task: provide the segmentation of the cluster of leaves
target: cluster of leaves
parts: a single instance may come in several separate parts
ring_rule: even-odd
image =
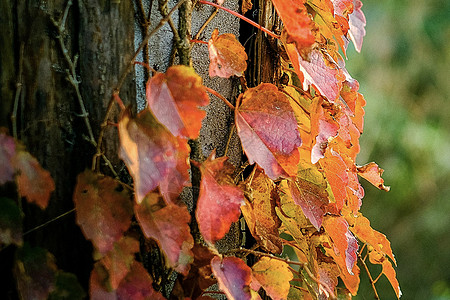
[[[146,85],[148,107],[134,117],[128,109],[123,110],[119,119],[120,155],[133,179],[133,194],[113,178],[87,170],[79,175],[74,193],[77,222],[85,235],[94,245],[96,262],[90,278],[90,296],[95,299],[112,298],[163,299],[162,294],[152,288],[152,279],[135,255],[139,250],[139,243],[129,230],[134,216],[145,236],[156,241],[165,255],[167,266],[184,276],[183,284],[184,296],[191,299],[206,298],[207,291],[214,283],[230,299],[260,299],[258,292],[261,288],[273,299],[318,299],[356,296],[360,270],[356,262],[364,247],[371,263],[382,265],[382,272],[392,284],[398,298],[401,294],[392,264],[395,260],[389,242],[384,235],[371,228],[369,221],[359,211],[364,193],[358,175],[382,190],[388,190],[381,177],[383,170],[373,163],[357,167],[355,160],[359,150],[359,137],[362,132],[365,100],[358,90],[360,84],[347,73],[339,49],[344,55],[349,39],[360,50],[364,33],[365,21],[360,0],[271,0],[285,25],[280,39],[289,59],[283,64],[292,84],[276,86],[267,82],[251,88],[245,87],[234,107],[224,99],[234,111],[236,129],[251,169],[250,175],[244,178],[225,156],[216,158],[214,150],[205,162],[192,162],[200,168],[202,178],[195,214],[202,244],[191,235],[191,215],[179,196],[190,181],[189,140],[198,138],[205,112],[200,108],[209,104],[208,89],[192,67],[172,66],[164,73],[155,73]],[[15,179],[20,195],[44,208],[54,185],[48,173],[11,137],[1,133],[0,140],[0,184]],[[216,29],[208,43],[210,59],[210,76],[243,76],[247,58],[244,49],[232,34],[221,34]],[[221,239],[242,215],[260,251],[238,249],[231,253],[219,254],[214,243]],[[39,253],[41,265],[29,264],[24,246],[24,259],[18,260],[17,273],[24,287],[33,288],[32,275],[36,268],[44,269],[52,279],[41,281],[39,287],[46,296],[53,291],[57,270],[50,254]],[[13,200],[2,200],[1,205],[16,212],[0,224],[0,243],[22,245],[20,222],[20,213]],[[260,259],[251,267],[242,259],[232,255],[239,252],[254,254]],[[283,251],[293,253],[288,260],[279,256]],[[344,284],[338,287],[339,277]]]

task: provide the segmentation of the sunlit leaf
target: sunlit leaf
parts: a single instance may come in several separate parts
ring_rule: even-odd
[[[146,237],[155,239],[158,243],[166,255],[169,266],[186,275],[189,270],[189,265],[192,261],[193,255],[191,250],[194,243],[193,238],[190,233],[189,223],[191,218],[189,213],[186,207],[176,205],[171,203],[165,206],[164,202],[158,193],[152,192],[147,195],[141,204],[135,204],[135,208],[136,217]]]
[[[227,33],[219,35],[219,30],[216,28],[213,32],[211,38],[208,42],[209,58],[210,58],[209,73],[211,77],[217,76],[225,78],[228,78],[234,75],[237,76],[242,76],[247,67],[246,61],[248,58],[244,48],[236,38],[234,34]]]
[[[41,167],[38,161],[29,153],[23,150],[17,152],[14,161],[14,166],[18,173],[16,178],[19,194],[27,199],[28,202],[37,204],[41,209],[45,209],[47,207],[51,194],[55,189],[55,184],[49,172]]]
[[[129,227],[131,223],[132,211],[132,206],[128,192],[121,187],[113,178],[94,173],[88,170],[78,175],[78,176],[73,198],[76,210],[76,219],[77,223],[81,228],[86,238],[91,240],[100,253],[104,254],[112,249],[115,242],[120,240],[124,233]]]
[[[252,298],[250,290],[252,271],[250,267],[246,265],[244,261],[236,257],[226,257],[222,258],[215,256],[211,261],[211,268],[215,277],[217,278],[220,290],[221,290],[225,293],[229,300],[248,300]]]
[[[55,290],[55,281],[57,269],[54,256],[46,250],[38,247],[32,247],[25,243],[23,247],[18,250],[15,262],[14,273],[17,283],[17,290],[22,300],[23,299],[47,299],[51,291]]]
[[[281,223],[276,214],[275,207],[279,197],[278,196],[275,185],[260,169],[257,169],[253,176],[249,177],[246,181],[246,204],[240,207],[248,227],[254,238],[259,242],[262,247],[272,253],[281,253],[282,249],[282,243],[278,233],[278,229]]]
[[[265,173],[273,180],[282,177],[293,176],[296,174],[299,157],[298,148],[301,144],[301,139],[294,113],[290,105],[288,96],[278,90],[276,86],[267,83],[263,83],[258,86],[247,90],[238,100],[241,104],[235,111],[235,116],[237,131],[241,141],[244,150],[251,164],[255,162],[264,169]]]
[[[158,123],[150,111],[146,108],[135,118],[131,118],[129,110],[124,112],[119,122],[120,150],[120,156],[124,161],[134,180],[135,194],[137,203],[140,203],[146,194],[161,184],[161,191],[167,201],[172,202],[173,191],[181,191],[182,187],[186,184],[189,178],[188,169],[188,163],[189,147],[184,139],[175,137],[162,125]],[[177,180],[171,181],[172,177]]]
[[[269,296],[274,300],[282,299],[286,299],[289,292],[290,286],[290,282],[293,278],[293,274],[289,269],[289,265],[285,262],[279,260],[273,259],[266,257],[262,257],[259,261],[252,266],[252,270],[253,280],[255,280],[263,287],[267,294]]]
[[[248,11],[252,9],[253,5],[251,1],[252,0],[243,0],[241,6],[241,12],[243,16],[247,11]]]
[[[202,78],[196,74],[193,68],[181,65],[169,67],[165,73],[157,73],[147,82],[146,89],[146,95],[148,104],[151,110],[160,123],[164,125],[175,136],[180,136],[194,139],[199,136],[202,120],[206,116],[206,112],[200,109],[201,106],[205,106],[210,102],[205,88],[202,83]]]
[[[14,139],[2,132],[0,132],[0,185],[5,183],[14,179],[14,173],[13,158],[16,153],[16,145]]]
[[[240,215],[240,207],[244,202],[244,198],[243,191],[235,185],[231,176],[234,170],[233,166],[227,162],[228,157],[222,157],[215,159],[215,151],[213,151],[207,160],[201,165],[202,178],[200,186],[200,192],[197,205],[196,216],[200,232],[206,240],[213,243],[224,237],[229,230],[232,223],[237,221]]]
[[[400,289],[399,283],[396,276],[396,273],[391,263],[388,259],[384,259],[382,265],[382,270],[383,274],[387,277],[393,288],[396,294],[397,298],[401,298],[402,293]]]
[[[325,158],[321,159],[319,163],[323,169],[328,182],[330,184],[335,200],[335,204],[338,211],[343,207],[347,194],[346,187],[348,183],[347,166],[342,158],[339,154],[328,148],[325,154]]]
[[[358,175],[362,177],[381,190],[388,191],[390,190],[390,187],[384,185],[384,181],[381,177],[384,171],[383,169],[379,168],[379,167],[376,163],[372,162],[367,164],[366,164],[357,168]]]
[[[5,245],[14,244],[21,247],[23,241],[22,238],[22,217],[20,209],[14,201],[8,198],[0,197],[0,245]]]
[[[353,235],[349,230],[347,221],[342,217],[327,216],[323,222],[323,226],[326,232],[330,237],[335,247],[335,253],[345,259],[345,263],[349,274],[353,275],[352,270],[356,262],[357,258],[358,243],[356,239]]]
[[[295,43],[298,48],[309,48],[315,41],[314,35],[312,31],[314,28],[314,24],[311,19],[308,15],[307,10],[303,3],[305,1],[287,0],[271,0],[281,18],[288,35],[288,39],[287,39],[289,43]]]
[[[353,13],[349,15],[349,25],[350,29],[349,31],[349,35],[355,47],[356,51],[360,52],[362,47],[364,37],[366,33],[365,28],[366,23],[366,19],[364,14],[361,9],[363,4],[360,0],[354,0],[354,8]]]

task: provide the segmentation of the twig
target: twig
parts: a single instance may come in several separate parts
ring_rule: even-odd
[[[228,151],[231,140],[232,137],[236,126],[234,125],[236,124],[233,124],[231,129],[229,135],[226,146],[225,151],[224,157],[225,156],[227,156]]]
[[[358,259],[360,260],[366,271],[370,282],[372,286],[373,290],[375,294],[375,296],[374,294],[375,299],[380,299],[375,286],[375,282],[372,277],[367,265],[363,259],[362,258],[359,252],[358,254]]]
[[[220,9],[216,7],[214,11],[204,23],[201,27],[198,32],[195,36],[194,40],[199,40],[201,34],[206,27],[213,19],[217,14],[219,10]]]
[[[277,39],[280,39],[281,37],[259,24],[247,18],[241,14],[238,13],[228,9],[220,5],[208,1],[200,0],[198,3],[210,5],[228,12],[229,13],[247,22],[253,26],[257,28],[271,36]]]
[[[74,208],[70,210],[48,221],[38,226],[31,229],[24,233],[23,232],[23,236],[24,236],[41,228],[46,226],[51,223],[73,212],[77,209]]]
[[[20,46],[19,61],[19,69],[18,78],[16,84],[16,88],[14,104],[13,111],[11,117],[13,136],[16,139],[18,139],[17,130],[17,113],[19,100],[23,85],[23,80],[22,76],[23,70],[23,61],[24,47],[24,43],[22,42]]]
[[[105,115],[104,119],[101,125],[101,128],[97,142],[97,151],[93,158],[92,167],[96,166],[96,158],[102,155],[101,147],[105,130],[108,125],[108,121],[111,113],[114,106],[115,100],[115,94],[119,94],[121,86],[122,86],[125,80],[127,75],[131,72],[132,67],[133,67],[137,57],[142,50],[148,42],[149,39],[167,22],[169,18],[186,0],[180,0],[171,10],[165,18],[161,19],[157,26],[150,32],[146,34],[144,38],[138,48],[135,52],[132,58],[121,75],[116,85],[113,89],[113,94],[108,104]]]
[[[207,91],[220,99],[231,109],[234,110],[235,108],[227,99],[216,91],[208,87],[205,87]]]

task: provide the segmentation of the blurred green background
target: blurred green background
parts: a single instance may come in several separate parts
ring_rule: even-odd
[[[367,101],[364,132],[361,138],[361,152],[358,158],[359,165],[374,160],[385,170],[384,177],[386,185],[391,185],[391,191],[387,193],[380,191],[363,181],[366,193],[361,210],[371,221],[372,227],[387,235],[396,256],[398,265],[396,269],[404,299],[450,299],[450,0],[419,1],[363,0],[363,10],[367,18],[366,35],[361,53],[355,53],[353,46],[349,45],[347,67],[351,75],[360,82],[360,91]],[[396,299],[395,294],[384,276],[376,285],[381,299]],[[374,294],[363,269],[360,290],[356,299],[374,299]],[[372,276],[376,277],[379,271],[375,266]]]

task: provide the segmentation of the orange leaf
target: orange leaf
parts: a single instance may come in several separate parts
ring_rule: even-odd
[[[398,299],[401,297],[402,293],[400,289],[399,283],[396,277],[396,273],[391,263],[388,259],[384,259],[382,265],[382,270],[383,274],[387,277],[393,288],[395,292]]]
[[[252,0],[243,0],[241,6],[241,11],[243,16],[247,11],[248,11],[252,9],[253,5],[251,1]]]
[[[331,187],[335,200],[336,207],[339,212],[344,205],[347,194],[346,186],[348,185],[347,166],[344,161],[340,155],[328,147],[324,158],[319,162],[324,171],[327,180]]]
[[[76,210],[76,219],[77,223],[81,228],[86,238],[92,241],[95,247],[103,254],[113,249],[114,243],[120,240],[124,233],[129,227],[131,223],[132,211],[132,207],[129,195],[126,190],[119,191],[120,186],[113,178],[94,173],[88,170],[78,175],[73,198]]]
[[[242,76],[247,67],[246,61],[248,58],[244,48],[236,38],[234,34],[221,34],[220,36],[217,27],[213,32],[211,38],[208,42],[209,57],[210,59],[209,73],[210,77],[219,76],[219,77],[228,78],[233,75],[238,76]]]
[[[160,123],[167,127],[170,132],[175,136],[180,136],[194,139],[199,136],[202,120],[207,114],[198,107],[208,105],[209,101],[205,88],[202,83],[202,78],[196,74],[193,68],[185,66],[179,65],[169,67],[165,73],[157,73],[147,82],[146,89],[146,95],[148,104],[151,110]]]
[[[215,159],[215,151],[213,151],[207,160],[201,165],[202,178],[200,186],[200,192],[197,205],[196,216],[200,232],[206,240],[213,243],[224,237],[229,230],[232,223],[238,221],[240,214],[240,207],[244,202],[244,196],[242,190],[235,185],[231,177],[234,168],[231,164],[227,162],[228,157],[222,157]]]
[[[350,231],[347,221],[342,217],[327,216],[323,222],[323,226],[326,232],[330,237],[335,247],[334,252],[335,250],[336,255],[340,256],[344,259],[347,270],[349,274],[353,275],[352,270],[356,263],[357,257],[356,253],[358,249],[358,244],[356,239]]]
[[[357,169],[358,175],[362,177],[381,190],[388,191],[390,190],[390,187],[384,185],[384,181],[381,177],[384,171],[383,169],[379,168],[377,164],[373,162],[371,162],[367,164],[362,166],[357,167]]]
[[[189,268],[189,264],[192,262],[193,254],[191,250],[194,243],[193,238],[190,233],[189,223],[191,218],[189,213],[186,207],[176,205],[171,203],[165,206],[164,202],[158,193],[152,192],[145,197],[141,204],[135,204],[135,211],[136,217],[146,237],[155,239],[158,243],[166,255],[169,265],[182,274],[187,275]]]
[[[128,273],[134,261],[134,253],[139,252],[139,242],[132,238],[124,236],[119,241],[114,243],[113,249],[106,254],[100,261],[108,272],[109,276],[109,280],[113,289],[117,289],[121,281]]]
[[[189,147],[184,139],[175,137],[162,125],[156,121],[150,110],[145,109],[135,118],[131,118],[130,113],[127,109],[122,115],[118,125],[120,140],[120,156],[124,161],[128,168],[134,180],[136,202],[140,203],[147,193],[154,190],[159,184],[163,195],[168,202],[172,202],[174,194],[177,195],[189,179],[188,166]]]
[[[289,269],[289,265],[282,261],[273,259],[266,257],[262,257],[259,261],[252,266],[253,281],[257,281],[258,285],[263,287],[267,294],[269,296],[274,300],[282,299],[286,299],[289,292],[290,286],[290,282],[293,278],[293,274]],[[254,283],[252,281],[252,286]]]
[[[260,169],[257,169],[253,176],[250,176],[246,181],[246,195],[249,200],[245,204],[241,206],[241,210],[246,221],[248,227],[253,237],[260,243],[262,247],[272,253],[276,253],[280,254],[282,250],[282,243],[278,233],[278,229],[281,223],[276,214],[275,209],[276,203],[279,201],[275,185]]]
[[[211,261],[211,268],[218,281],[219,289],[223,291],[230,300],[249,300],[252,298],[250,290],[251,276],[252,273],[250,267],[246,265],[244,261],[236,257],[225,257],[222,259],[216,256]]]
[[[14,167],[19,173],[16,178],[19,194],[27,199],[29,203],[35,202],[41,209],[45,209],[47,207],[51,194],[55,189],[55,184],[49,172],[41,167],[38,161],[29,153],[23,150],[17,152],[14,161]]]
[[[311,19],[308,15],[306,7],[304,5],[304,0],[271,0],[281,18],[283,22],[285,28],[288,34],[288,43],[295,43],[298,49],[308,48],[315,42],[315,38],[312,29],[314,28],[314,24]]]
[[[301,140],[295,115],[290,105],[289,98],[283,93],[278,91],[277,87],[271,84],[263,83],[258,86],[247,90],[238,100],[242,103],[235,111],[235,120],[238,134],[240,138],[244,150],[251,164],[255,162],[264,169],[265,173],[273,180],[282,177],[294,176],[296,174],[299,157],[298,148],[301,144]]]

